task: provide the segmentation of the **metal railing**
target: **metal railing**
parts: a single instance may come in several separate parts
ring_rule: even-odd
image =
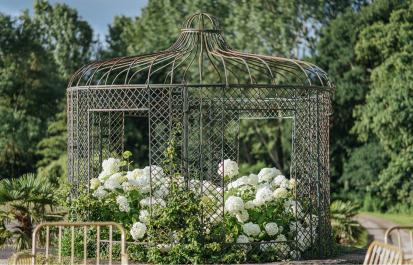
[[[16,253],[12,255],[8,262],[8,265],[31,265],[32,263],[32,258],[34,258],[35,257],[31,254],[26,252],[19,252],[21,253]]]
[[[88,242],[91,242],[88,232],[91,228],[96,233],[96,237],[95,264],[99,265],[101,261],[101,243],[103,242],[108,243],[108,264],[112,265],[113,257],[113,244],[115,243],[120,244],[120,261],[122,265],[127,265],[128,261],[126,251],[126,235],[123,226],[114,222],[47,222],[39,225],[33,230],[31,264],[35,265],[39,248],[37,243],[43,240],[38,240],[40,236],[44,237],[44,253],[45,259],[44,264],[48,265],[50,262],[49,258],[52,256],[52,249],[57,251],[57,261],[52,261],[62,265],[63,260],[62,249],[62,241],[64,234],[64,229],[70,228],[70,247],[66,246],[66,247],[70,248],[70,257],[69,264],[90,264],[90,260],[88,260]],[[79,262],[78,260],[75,261],[76,252],[75,247],[75,243],[79,245],[79,241],[75,234],[75,228],[78,232],[83,230],[83,261]],[[52,235],[52,230],[57,233],[57,247],[51,247]],[[115,228],[120,235],[120,241],[114,241],[112,236]],[[103,240],[101,236],[102,229],[105,229],[105,234],[107,234],[107,240]]]
[[[390,241],[392,241],[391,235],[392,237],[392,233],[396,233],[397,243],[396,245],[396,242],[392,242],[393,244],[398,246],[401,249],[408,247],[407,248],[410,252],[410,254],[413,254],[413,226],[395,226],[391,227],[385,232],[384,241],[387,245]],[[409,244],[407,246],[405,243],[406,240],[402,240],[402,237],[401,232],[405,232],[406,234],[403,238],[408,239],[405,237],[408,237]]]
[[[377,241],[373,241],[370,245],[367,252],[363,265],[371,265],[369,264],[376,265],[380,264],[387,265],[402,265],[404,260],[403,253],[400,248],[398,248],[392,245],[387,244]]]

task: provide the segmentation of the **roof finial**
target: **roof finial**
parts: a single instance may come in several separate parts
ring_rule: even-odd
[[[207,13],[199,12],[201,13],[196,13],[188,18],[184,24],[182,30],[182,31],[189,32],[220,32],[218,20],[213,16]]]

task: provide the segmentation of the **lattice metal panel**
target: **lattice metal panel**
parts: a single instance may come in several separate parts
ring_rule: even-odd
[[[167,50],[145,55],[119,58],[93,63],[82,68],[71,77],[67,92],[68,134],[68,169],[69,179],[77,189],[82,185],[87,186],[88,181],[99,174],[101,162],[110,156],[120,156],[124,150],[125,116],[143,116],[149,118],[149,160],[151,168],[151,194],[155,194],[159,189],[167,187],[171,183],[160,178],[159,165],[163,170],[163,174],[182,176],[182,185],[214,200],[214,205],[203,205],[200,218],[202,224],[201,231],[205,234],[212,224],[224,218],[224,190],[227,184],[219,174],[217,165],[224,159],[239,160],[240,154],[239,146],[240,122],[244,119],[289,119],[292,123],[290,177],[298,180],[296,199],[310,199],[311,207],[297,213],[301,219],[309,220],[309,228],[300,232],[295,239],[289,242],[263,242],[237,246],[250,252],[253,258],[264,254],[263,249],[272,249],[281,253],[285,250],[285,258],[292,257],[285,249],[301,249],[298,238],[311,240],[311,250],[306,257],[319,257],[331,254],[331,231],[329,219],[330,186],[329,173],[329,116],[331,112],[331,94],[334,88],[324,71],[312,64],[298,60],[252,54],[233,50],[226,43],[219,29],[216,19],[207,14],[196,14],[188,19],[177,41]],[[165,163],[165,152],[172,142],[175,146],[177,169]],[[148,241],[165,243],[171,232],[164,230],[152,235]],[[224,241],[226,230],[222,227],[222,235],[219,240]]]

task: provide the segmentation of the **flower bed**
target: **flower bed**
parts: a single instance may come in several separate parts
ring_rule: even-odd
[[[227,159],[217,165],[218,174],[223,178],[221,183],[184,178],[177,174],[169,174],[162,168],[154,165],[143,168],[131,168],[130,153],[126,152],[123,159],[110,158],[102,162],[102,171],[98,177],[90,180],[91,195],[85,193],[72,202],[72,209],[77,216],[85,216],[86,204],[90,212],[88,216],[95,220],[110,220],[122,223],[128,231],[128,240],[133,242],[128,249],[131,260],[168,263],[189,263],[265,261],[292,259],[299,259],[304,252],[308,251],[316,237],[317,217],[305,214],[310,206],[308,201],[296,201],[295,196],[297,182],[293,179],[287,179],[277,168],[263,168],[256,174],[239,176],[237,163]]]

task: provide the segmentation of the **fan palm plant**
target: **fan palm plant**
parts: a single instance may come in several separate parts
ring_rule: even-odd
[[[331,203],[330,207],[331,215],[331,223],[333,230],[334,235],[336,242],[346,245],[353,244],[357,242],[363,230],[359,223],[354,219],[355,215],[357,214],[360,206],[351,202],[345,202],[338,200]]]
[[[0,181],[0,242],[1,246],[10,245],[19,250],[29,248],[31,243],[31,236],[35,225],[43,221],[56,220],[61,216],[53,214],[54,209],[58,202],[55,193],[56,187],[49,182],[47,178],[37,176],[33,174],[26,174],[19,178],[13,179],[5,179]]]

